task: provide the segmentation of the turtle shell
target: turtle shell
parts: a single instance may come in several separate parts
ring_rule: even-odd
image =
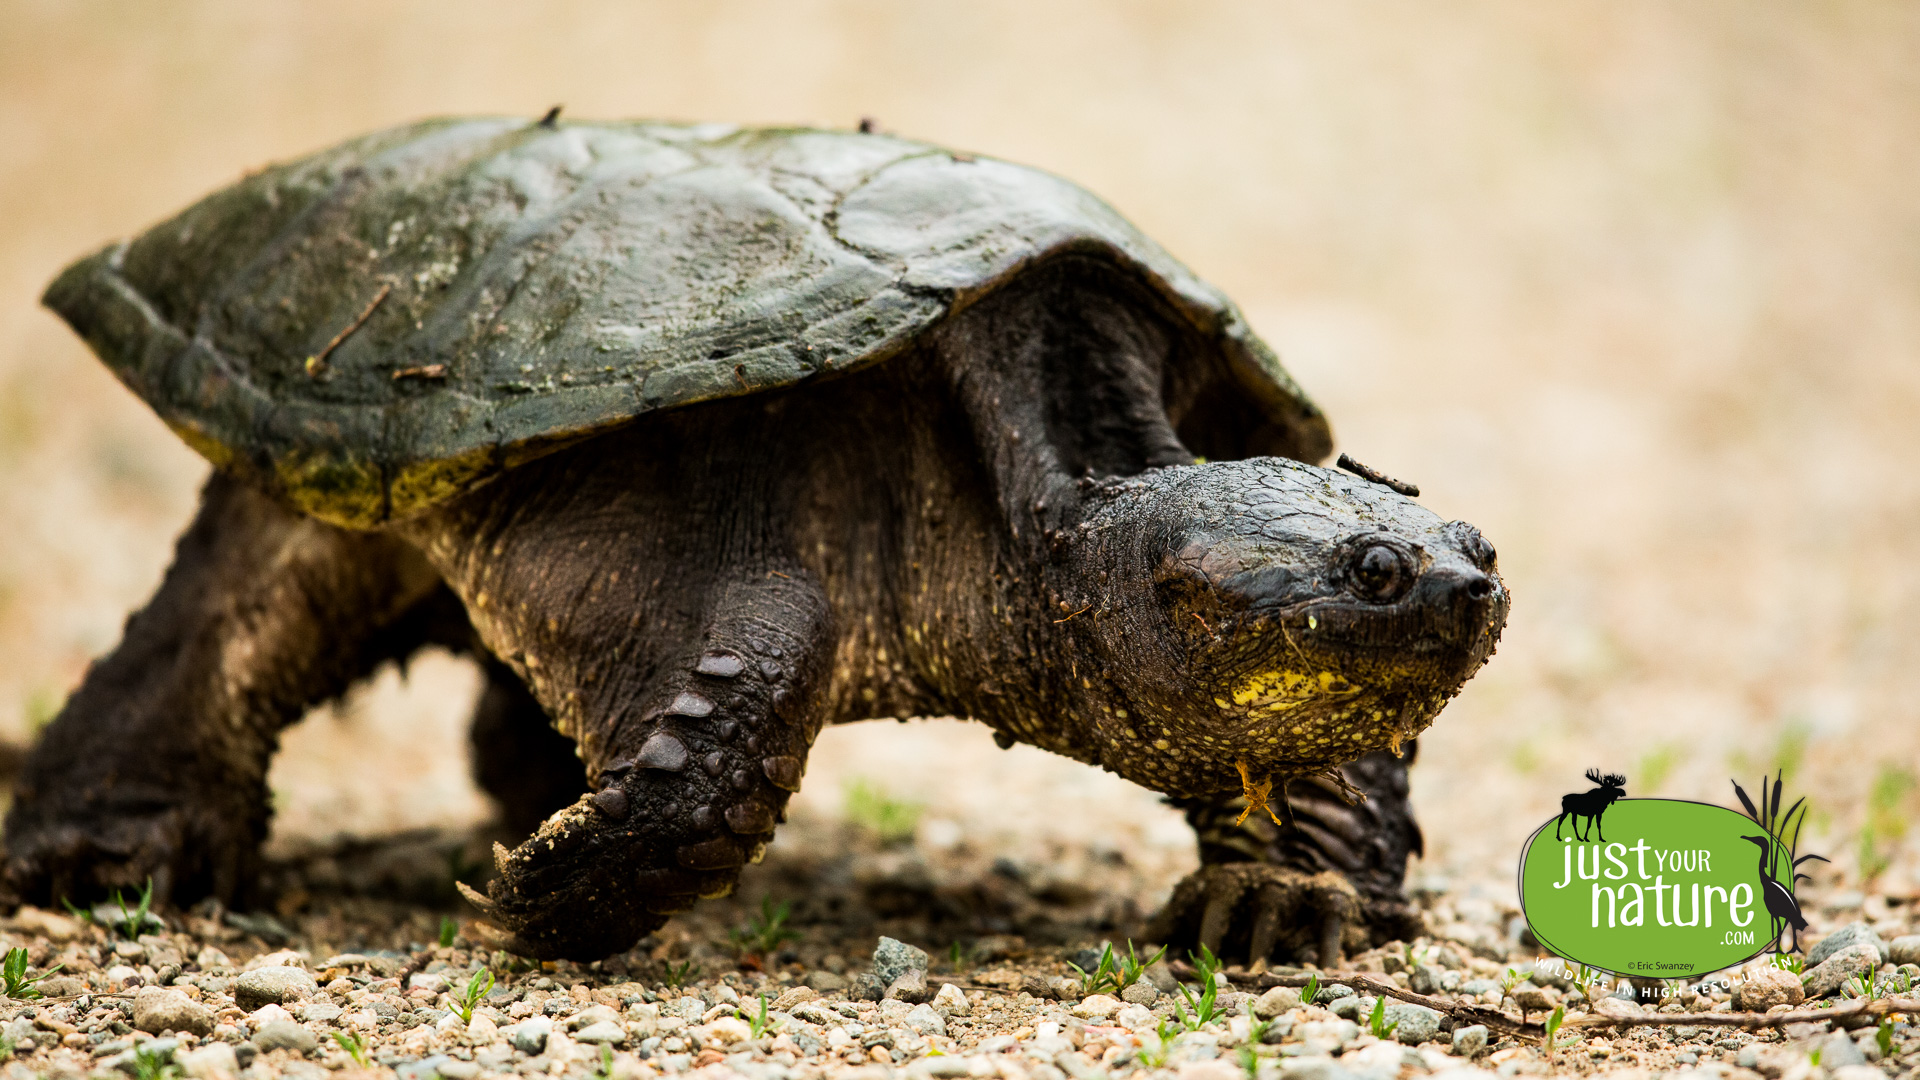
[[[250,175],[130,242],[118,243],[66,269],[44,298],[166,423],[215,465],[253,480],[303,511],[347,527],[370,528],[432,507],[523,461],[659,409],[773,389],[872,364],[902,352],[920,334],[1047,256],[1069,250],[1099,253],[1132,267],[1219,348],[1286,453],[1317,461],[1331,445],[1325,421],[1231,304],[1086,190],[1041,171],[878,134],[639,122],[542,124],[519,119],[448,119],[395,128]]]

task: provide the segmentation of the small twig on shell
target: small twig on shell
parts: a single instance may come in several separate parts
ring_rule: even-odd
[[[1069,614],[1063,618],[1052,620],[1054,624],[1059,624],[1067,622],[1091,609],[1093,605],[1090,604],[1082,608]]]
[[[1355,460],[1343,452],[1338,459],[1337,464],[1340,469],[1350,472],[1372,482],[1384,485],[1400,494],[1410,497],[1418,497],[1419,489],[1417,485],[1398,480]]]
[[[307,358],[304,365],[307,376],[316,378],[328,372],[327,359],[333,351],[364,324],[390,293],[393,287],[392,282],[384,282],[372,299],[353,321],[338,333],[317,353]]]

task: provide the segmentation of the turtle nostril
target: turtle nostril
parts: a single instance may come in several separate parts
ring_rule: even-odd
[[[1474,601],[1483,600],[1489,597],[1493,591],[1490,579],[1482,575],[1476,575],[1467,583],[1465,591],[1467,596]]]

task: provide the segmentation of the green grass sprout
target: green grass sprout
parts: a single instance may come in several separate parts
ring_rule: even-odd
[[[1177,987],[1186,1008],[1179,1001],[1173,1004],[1175,1016],[1186,1030],[1197,1031],[1220,1018],[1223,1014],[1217,1003],[1218,981],[1215,977],[1221,964],[1207,946],[1202,944],[1199,953],[1190,955],[1201,982],[1201,990],[1197,996],[1184,983]]]
[[[1390,1037],[1399,1024],[1398,1020],[1388,1022],[1385,1018],[1385,1012],[1386,1004],[1384,996],[1376,997],[1374,1006],[1369,1020],[1369,1029],[1376,1038],[1385,1041]]]
[[[358,1034],[335,1030],[332,1034],[333,1040],[344,1050],[355,1063],[363,1068],[370,1066],[365,1038]]]
[[[1082,997],[1098,993],[1117,995],[1138,981],[1143,975],[1145,969],[1160,961],[1168,950],[1164,946],[1144,963],[1139,959],[1133,942],[1129,939],[1127,943],[1127,953],[1123,956],[1117,954],[1109,942],[1103,946],[1102,954],[1093,971],[1089,972],[1071,963],[1067,964],[1081,977]]]
[[[45,995],[34,985],[58,971],[64,965],[57,965],[44,971],[38,976],[28,976],[28,957],[25,947],[10,948],[0,966],[0,978],[4,979],[6,997],[18,1000],[28,1000],[40,998]]]
[[[742,1012],[736,1008],[735,1015],[749,1024],[750,1038],[757,1040],[776,1031],[780,1023],[777,1019],[769,1021],[769,999],[764,993],[758,996],[758,1016]]]
[[[117,906],[122,917],[117,930],[129,940],[136,940],[149,926],[164,931],[165,925],[158,917],[151,914],[151,906],[153,895],[153,881],[149,875],[136,903],[131,909],[121,891],[117,889],[110,895],[109,902]]]
[[[774,954],[784,943],[801,937],[800,933],[787,925],[791,912],[791,903],[783,900],[776,905],[770,896],[763,896],[760,914],[751,917],[747,924],[732,931],[731,938],[736,948],[742,953],[762,956]]]
[[[495,983],[494,977],[489,969],[483,968],[469,978],[458,998],[450,998],[452,1011],[459,1016],[463,1024],[471,1022],[473,1012],[479,1003],[492,989]]]

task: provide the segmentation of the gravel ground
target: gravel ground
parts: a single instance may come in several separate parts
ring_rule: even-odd
[[[1592,1008],[1577,985],[1548,972],[1502,987],[1534,962],[1519,921],[1493,884],[1418,888],[1432,936],[1352,957],[1346,983],[1329,974],[1312,1004],[1286,986],[1312,970],[1226,971],[1217,980],[1218,1019],[1185,1031],[1175,1006],[1188,964],[1153,964],[1130,986],[1087,995],[1069,962],[1094,966],[1088,947],[1138,931],[1137,874],[1110,854],[1070,861],[1074,880],[848,831],[840,848],[774,857],[754,869],[735,899],[705,905],[620,956],[589,965],[531,962],[478,946],[479,931],[436,900],[484,837],[423,834],[308,852],[281,862],[267,881],[279,896],[276,912],[234,913],[207,906],[138,926],[118,909],[98,908],[90,920],[26,907],[0,926],[0,939],[25,951],[43,998],[5,1000],[0,1025],[14,1052],[5,1076],[188,1076],[245,1080],[326,1075],[468,1078],[519,1075],[642,1077],[669,1074],[784,1080],[818,1077],[999,1077],[1009,1080],[1122,1077],[1230,1080],[1244,1075],[1383,1080],[1427,1074],[1705,1074],[1737,1080],[1856,1080],[1920,1074],[1920,1039],[1898,1020],[1885,1028],[1891,1054],[1882,1058],[1878,1027],[1835,1033],[1825,1021],[1754,1034],[1704,1025],[1571,1030]],[[1828,892],[1814,927],[1834,957],[1809,979],[1877,967],[1883,977],[1920,974],[1916,915],[1904,897]],[[1477,1005],[1536,1022],[1558,1004],[1572,1022],[1550,1060],[1535,1035],[1515,1037],[1389,997],[1380,1019],[1399,1026],[1376,1038],[1367,978],[1458,1008]],[[1790,1009],[1797,980],[1755,976],[1757,966],[1724,987],[1690,987],[1664,1004],[1637,1005],[1596,992],[1601,1012]],[[477,979],[483,992],[466,1020],[460,1000]]]

